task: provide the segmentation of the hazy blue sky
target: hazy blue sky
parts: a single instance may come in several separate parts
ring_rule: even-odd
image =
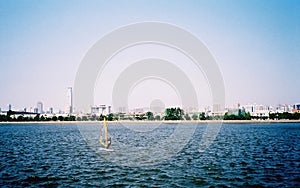
[[[215,57],[223,75],[226,93],[226,103],[229,107],[234,103],[258,103],[274,105],[280,103],[292,104],[300,101],[300,1],[283,0],[281,1],[271,0],[232,1],[228,0],[206,1],[177,1],[173,0],[151,1],[110,1],[40,0],[0,0],[0,73],[1,77],[0,86],[0,106],[4,111],[10,103],[17,109],[34,106],[38,101],[42,101],[46,108],[50,106],[64,110],[66,103],[66,92],[68,86],[73,86],[76,72],[82,59],[91,46],[104,35],[115,29],[128,24],[146,21],[158,21],[174,24],[191,32],[204,42]],[[100,100],[101,104],[110,102]]]

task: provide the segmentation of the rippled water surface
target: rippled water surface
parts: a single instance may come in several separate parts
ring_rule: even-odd
[[[16,187],[21,186],[29,186],[38,187],[42,186],[61,187],[69,186],[73,187],[94,186],[102,187],[107,186],[131,186],[198,187],[258,187],[300,187],[300,124],[287,123],[283,124],[277,124],[224,124],[215,141],[203,152],[198,151],[200,141],[206,125],[198,125],[193,136],[186,146],[174,156],[153,165],[138,167],[125,166],[105,159],[105,155],[98,154],[86,141],[76,125],[72,124],[6,124],[0,125],[0,142],[1,146],[0,155],[0,186]],[[113,149],[115,139],[129,146],[146,147],[156,141],[169,136],[178,125],[166,124],[145,132],[135,132],[121,125],[110,125],[110,133],[113,139],[112,147]],[[138,151],[135,155],[139,155]]]

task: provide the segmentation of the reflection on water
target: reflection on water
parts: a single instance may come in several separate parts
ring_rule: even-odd
[[[81,186],[162,186],[175,187],[216,186],[243,187],[247,186],[294,187],[300,187],[300,124],[224,124],[215,141],[210,147],[202,152],[198,151],[201,138],[207,125],[198,125],[192,139],[181,151],[174,156],[155,165],[139,167],[126,167],[105,159],[105,155],[94,152],[94,148],[87,144],[78,130],[76,125],[58,124],[17,124],[15,125],[0,125],[0,142],[1,146],[0,155],[0,186],[71,186],[77,187]],[[121,144],[133,145],[137,147],[155,146],[160,140],[165,139],[174,132],[176,125],[162,125],[155,129],[148,132],[136,132],[119,125],[110,125],[110,133],[113,139],[112,148],[114,144],[114,140],[118,140]],[[142,155],[135,152],[136,156]],[[97,136],[97,130],[94,135]]]

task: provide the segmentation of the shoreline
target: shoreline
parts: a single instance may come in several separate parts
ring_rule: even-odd
[[[169,121],[137,121],[127,120],[123,120],[121,121],[106,121],[107,124],[215,124],[245,124],[260,124],[281,123],[300,123],[300,120],[200,120],[180,121],[173,120]],[[25,122],[19,121],[15,121],[17,122],[0,122],[0,124],[101,124],[104,122],[102,121],[23,121]]]

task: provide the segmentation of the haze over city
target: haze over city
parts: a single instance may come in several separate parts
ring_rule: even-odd
[[[1,77],[0,92],[0,107],[5,110],[10,103],[17,109],[36,105],[37,101],[42,101],[45,106],[65,110],[67,87],[73,86],[79,65],[89,49],[100,39],[108,33],[122,26],[140,22],[153,21],[173,24],[190,32],[201,40],[207,47],[215,58],[223,77],[225,88],[227,106],[237,103],[254,103],[271,105],[282,104],[292,104],[300,102],[300,53],[300,5],[299,1],[198,1],[82,1],[32,1],[0,1],[0,8],[0,73]],[[148,45],[131,48],[112,59],[110,65],[98,79],[95,89],[95,104],[111,104],[111,90],[117,77],[126,66],[125,62],[131,62],[144,57],[163,57],[170,60],[185,72],[196,86],[200,105],[205,106],[211,104],[210,90],[204,76],[197,73],[183,55],[161,46]],[[149,105],[153,99],[159,98],[167,106],[177,106],[180,102],[174,91],[165,84],[152,80],[136,86],[128,98],[130,107],[144,107]]]

